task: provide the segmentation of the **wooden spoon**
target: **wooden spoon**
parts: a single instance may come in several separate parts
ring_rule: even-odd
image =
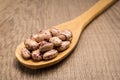
[[[101,0],[99,1],[91,8],[83,14],[80,16],[72,20],[62,24],[56,26],[52,26],[54,27],[62,30],[66,29],[70,29],[72,31],[73,35],[73,39],[71,44],[69,48],[63,52],[59,53],[59,55],[55,58],[51,60],[45,61],[35,62],[31,60],[24,60],[21,55],[21,50],[24,46],[24,45],[23,41],[19,46],[18,44],[15,54],[18,60],[25,66],[32,69],[37,69],[46,67],[50,66],[59,62],[69,55],[71,52],[75,47],[78,42],[79,38],[81,34],[81,33],[88,24],[96,17],[101,13],[104,11],[113,4],[116,0]]]

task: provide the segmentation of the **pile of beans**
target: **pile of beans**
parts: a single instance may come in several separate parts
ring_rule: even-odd
[[[67,49],[68,49],[72,39],[72,32],[69,30],[64,30],[62,31],[55,28],[51,28],[50,30],[41,30],[37,33],[36,34],[32,34],[30,38],[25,40],[24,43],[25,47],[21,49],[22,57],[25,59],[32,59],[34,61],[49,60],[55,58],[58,54],[58,53],[63,51]]]

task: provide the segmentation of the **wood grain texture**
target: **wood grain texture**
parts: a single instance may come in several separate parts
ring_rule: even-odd
[[[37,70],[32,70],[25,67],[18,62],[15,57],[15,50],[17,45],[22,41],[29,37],[31,33],[34,33],[40,29],[45,29],[72,19],[78,16],[88,9],[94,4],[98,1],[96,0],[14,0],[0,0],[0,54],[0,80],[120,80],[120,26],[120,1],[119,1],[91,23],[88,26],[81,36],[80,40],[76,48],[71,54],[71,55],[64,60],[58,64],[51,67],[46,68]]]

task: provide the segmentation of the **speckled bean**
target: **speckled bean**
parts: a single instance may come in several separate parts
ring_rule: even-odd
[[[33,51],[32,54],[32,58],[34,61],[38,61],[42,60],[42,55],[39,50],[40,49]]]
[[[26,39],[24,42],[25,47],[29,50],[35,50],[39,48],[39,44],[35,41],[31,39]]]
[[[67,36],[61,33],[60,33],[55,36],[59,38],[63,41],[64,41],[68,38],[65,37]]]
[[[56,46],[60,46],[62,42],[62,40],[57,37],[54,37],[50,38],[49,42],[53,43],[55,47]]]
[[[61,33],[66,36],[66,40],[69,41],[73,40],[72,39],[72,32],[69,30],[65,30]]]
[[[52,36],[50,31],[48,30],[41,30],[39,33],[45,34],[44,39],[48,41],[49,41],[49,40]]]
[[[41,53],[42,51],[42,53],[50,50],[53,49],[54,45],[53,43],[47,42],[43,41],[45,42],[41,42],[40,45],[39,49]]]
[[[30,51],[25,48],[24,47],[21,51],[21,54],[24,59],[30,59],[31,55]]]
[[[38,33],[37,34],[33,34],[31,37],[31,39],[32,39],[39,43],[40,42],[44,40],[45,38],[45,34],[40,33],[42,34]]]
[[[53,37],[54,36],[55,36],[59,34],[60,30],[59,30],[55,28],[51,28],[50,31]]]
[[[48,51],[43,54],[43,59],[45,60],[49,60],[54,58],[58,55],[58,51],[54,49],[49,51]]]
[[[63,41],[60,47],[57,48],[58,51],[62,51],[66,50],[69,46],[70,45],[70,41]]]

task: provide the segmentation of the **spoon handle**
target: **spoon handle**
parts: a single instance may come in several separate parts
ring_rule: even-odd
[[[87,11],[80,16],[79,16],[76,18],[72,20],[72,23],[75,25],[77,25],[76,28],[77,29],[82,31],[86,26],[87,25],[95,18],[108,8],[115,2],[118,0],[99,0],[96,4]],[[79,26],[79,27],[78,28],[78,26]],[[79,28],[81,29],[78,29]]]

